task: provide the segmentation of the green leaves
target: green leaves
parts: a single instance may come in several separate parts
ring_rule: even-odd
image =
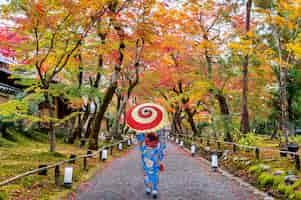
[[[54,84],[50,84],[50,86],[48,90],[48,94],[55,97],[62,97],[72,101],[73,98],[79,98],[86,97],[91,98],[93,99],[97,97],[97,98],[102,99],[103,93],[97,88],[92,87],[85,85],[80,88],[75,84],[76,85],[68,85],[61,83],[56,83]]]
[[[21,118],[23,114],[27,113],[29,104],[28,103],[28,102],[20,100],[11,100],[5,103],[1,104],[0,105],[0,115],[3,121],[14,121]]]

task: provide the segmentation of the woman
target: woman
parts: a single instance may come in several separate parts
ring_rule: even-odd
[[[166,147],[166,145],[163,133],[158,132],[156,133],[152,132],[145,135],[143,134],[139,134],[136,136],[139,143],[141,153],[141,157],[142,165],[144,172],[144,177],[145,191],[147,195],[148,195],[152,194],[153,198],[157,198],[158,194],[158,176],[160,171],[163,171],[164,168],[162,163],[160,162],[163,160],[164,154],[164,150]]]

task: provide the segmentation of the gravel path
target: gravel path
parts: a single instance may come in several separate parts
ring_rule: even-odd
[[[197,158],[193,158],[183,150],[173,144],[168,143],[167,154],[164,161],[165,170],[160,176],[159,191],[159,195],[158,199],[163,200],[255,200],[264,199],[263,197],[242,186],[237,182],[217,172],[212,172],[209,166],[203,161]],[[144,195],[143,178],[142,172],[140,166],[140,154],[137,147],[129,152],[126,156],[114,160],[109,165],[93,178],[90,182],[82,184],[77,191],[76,199],[81,200],[143,200],[152,198]]]

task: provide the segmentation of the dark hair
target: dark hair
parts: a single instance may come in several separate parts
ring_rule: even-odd
[[[154,134],[148,134],[147,136],[151,142],[152,141],[158,140],[158,136]]]

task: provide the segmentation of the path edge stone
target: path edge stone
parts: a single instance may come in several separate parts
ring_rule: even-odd
[[[262,200],[274,200],[274,198],[266,193],[260,190],[254,186],[246,182],[239,177],[236,176],[228,172],[227,171],[220,168],[219,168],[216,170],[222,174],[220,175],[222,175],[228,178],[237,182],[241,185],[249,189],[255,193],[253,194],[257,194],[263,196],[264,199]],[[200,156],[198,156],[196,157],[205,163],[210,166],[211,165],[210,161]],[[190,154],[190,150],[185,147],[183,147],[181,148]],[[179,148],[178,146],[172,143],[174,145],[178,147]]]

